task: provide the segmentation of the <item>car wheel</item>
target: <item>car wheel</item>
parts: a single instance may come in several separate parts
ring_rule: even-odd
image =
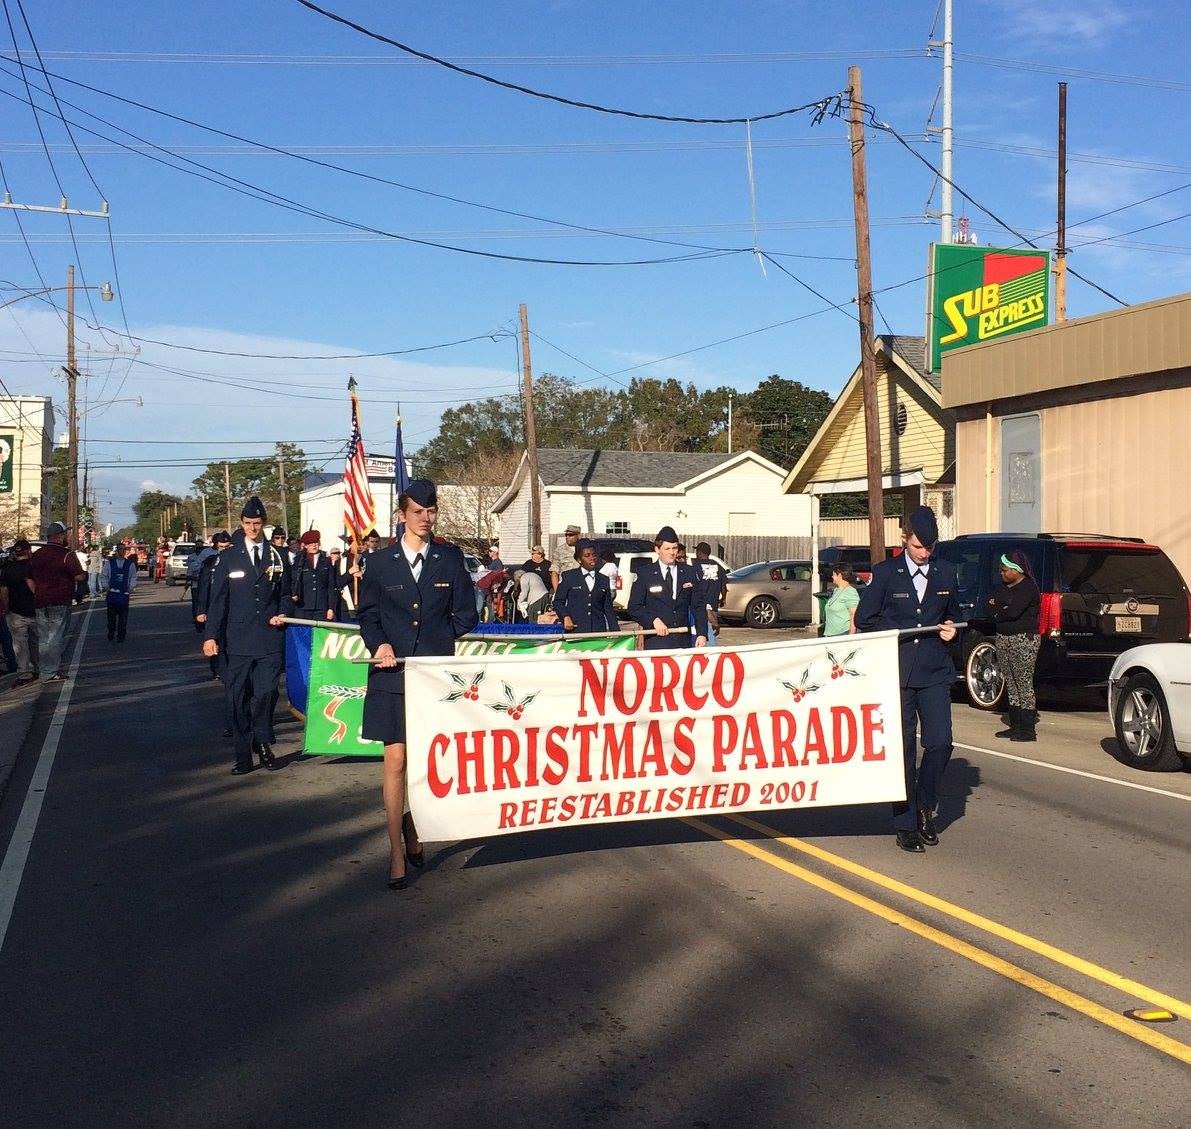
[[[780,609],[777,601],[770,597],[761,596],[754,599],[748,604],[745,614],[745,621],[750,627],[759,628],[768,628],[773,627],[778,623]]]
[[[973,707],[985,711],[993,711],[1001,709],[1005,696],[1005,679],[999,667],[995,646],[992,641],[978,634],[973,634],[965,649],[964,680],[968,700]]]
[[[174,577],[166,577],[166,585],[170,587],[174,586],[175,582]]]
[[[1118,696],[1113,720],[1117,742],[1117,759],[1133,768],[1155,771],[1172,771],[1182,768],[1182,760],[1175,746],[1168,707],[1162,690],[1155,678],[1143,670],[1130,676]]]

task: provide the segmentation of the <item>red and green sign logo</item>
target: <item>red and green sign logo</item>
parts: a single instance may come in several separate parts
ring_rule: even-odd
[[[946,351],[1049,324],[1049,253],[1035,250],[1001,250],[964,245],[938,245],[932,245],[929,314],[930,370],[939,372]]]

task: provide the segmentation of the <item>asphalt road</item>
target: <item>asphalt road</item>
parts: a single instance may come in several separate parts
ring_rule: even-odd
[[[881,809],[797,811],[744,820],[664,821],[437,845],[404,895],[383,889],[387,858],[376,763],[285,756],[281,771],[235,778],[222,740],[218,685],[209,682],[178,590],[139,591],[124,646],[107,643],[98,611],[86,624],[78,677],[61,692],[44,693],[0,810],[0,895],[21,879],[0,957],[0,1040],[4,1065],[4,1126],[654,1126],[927,1125],[1098,1126],[1191,1124],[1191,965],[1191,774],[1130,774],[1100,747],[1109,728],[1093,702],[1045,712],[1037,746],[1009,746],[990,736],[997,720],[956,705],[957,750],[946,780],[941,845],[918,857],[897,852]],[[1173,1024],[1145,1025],[1121,1013],[1158,1000],[1182,1013]],[[43,803],[23,871],[14,863],[38,800]],[[296,753],[298,725],[286,723],[277,750]]]

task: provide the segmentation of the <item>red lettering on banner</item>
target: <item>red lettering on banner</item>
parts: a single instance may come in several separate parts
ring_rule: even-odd
[[[530,825],[536,821],[536,816],[538,801],[536,798],[522,801],[520,808],[520,826],[524,827]]]
[[[750,785],[746,782],[741,781],[735,783],[732,787],[730,806],[737,808],[743,807],[747,803],[750,792]]]
[[[748,714],[745,720],[740,759],[740,771],[748,770],[747,760],[751,757],[756,761],[755,768],[760,769],[768,768],[769,764],[760,733],[758,716],[754,714]]]
[[[617,796],[616,811],[616,815],[622,817],[632,814],[637,794],[632,792],[622,792]]]
[[[524,772],[525,772],[524,786],[528,788],[538,786],[539,782],[538,759],[538,747],[540,730],[534,726],[525,730],[526,747]]]
[[[590,764],[591,747],[592,739],[598,731],[600,725],[593,723],[573,727],[573,734],[580,739],[579,762],[579,771],[576,777],[578,783],[590,783],[592,779]]]
[[[546,796],[541,799],[541,809],[540,822],[546,823],[554,821],[554,810],[557,805],[557,798],[552,796]]]
[[[427,767],[428,783],[433,795],[437,798],[445,798],[450,792],[454,782],[453,777],[449,776],[444,779],[439,776],[436,757],[447,753],[450,747],[450,739],[443,734],[437,734],[431,739]]]
[[[696,721],[693,717],[681,717],[676,721],[673,736],[675,751],[671,761],[671,768],[677,774],[686,774],[693,768],[696,757],[696,749],[691,731]]]
[[[875,735],[884,733],[884,723],[880,713],[881,707],[877,704],[862,704],[861,708],[863,733],[864,752],[862,757],[863,761],[883,761],[885,757],[885,749],[883,739],[880,748],[876,748]]]
[[[742,692],[745,674],[743,662],[738,655],[732,652],[722,652],[718,657],[711,687],[712,696],[723,709],[730,709],[736,704]],[[731,667],[732,683],[730,693],[725,686],[725,670]]]
[[[850,708],[842,706],[834,706],[831,710],[833,722],[833,731],[834,747],[831,758],[833,763],[843,763],[851,759],[855,752],[857,744],[857,724],[855,714]]]
[[[485,731],[477,730],[470,733],[458,732],[454,735],[457,753],[457,762],[459,777],[456,791],[461,795],[468,794],[473,790],[469,768],[474,774],[474,790],[480,792],[487,791],[486,779],[484,771],[484,743]],[[467,740],[470,735],[472,742],[472,749],[467,749]]]
[[[715,785],[712,791],[710,803],[710,807],[723,807],[727,799],[729,791],[729,785],[726,783],[720,783]]]
[[[673,812],[678,810],[682,807],[684,799],[684,791],[681,787],[670,790],[664,809],[668,812]]]
[[[807,737],[805,745],[804,756],[801,762],[804,766],[809,764],[811,751],[817,752],[817,764],[830,764],[830,758],[824,736],[818,709],[813,707],[808,713],[806,733]]]
[[[644,666],[639,660],[632,658],[624,658],[618,663],[613,686],[613,702],[622,715],[629,716],[635,715],[642,705],[648,689],[648,681]],[[628,697],[626,688],[630,671],[633,676],[633,697]]]
[[[672,656],[661,656],[654,660],[655,680],[652,687],[651,712],[660,713],[663,708],[671,712],[679,710],[675,700],[674,691],[681,679],[681,670],[677,661]]]
[[[617,726],[607,722],[604,726],[604,744],[603,767],[600,778],[605,781],[611,779],[633,779],[640,775],[635,769],[633,763],[633,740],[634,726],[630,724],[620,727],[620,740],[617,739]],[[609,772],[609,762],[611,758],[611,772]]]
[[[712,771],[717,772],[725,771],[725,763],[727,755],[735,748],[738,727],[734,718],[729,715],[717,715],[713,720],[713,760]]]
[[[517,804],[513,802],[500,803],[499,829],[515,828],[517,826],[516,819]]]
[[[560,822],[570,821],[575,815],[577,804],[577,799],[573,796],[567,796],[563,798],[560,807]]]
[[[594,812],[594,816],[607,818],[611,816],[612,812],[610,797],[607,793],[602,793],[597,797]]]
[[[547,785],[556,786],[566,778],[568,767],[568,755],[564,740],[568,732],[566,726],[554,726],[546,734],[546,756],[549,763],[542,773],[542,779]]]
[[[606,707],[608,658],[598,659],[599,671],[597,675],[596,663],[589,659],[582,659],[579,663],[581,675],[580,693],[578,717],[588,716],[587,701],[588,690],[590,690],[595,701],[596,712],[603,717]]]
[[[686,805],[687,810],[700,810],[706,806],[707,799],[711,786],[709,785],[700,785],[688,790],[686,797],[687,800]]]
[[[492,730],[492,740],[493,790],[502,790],[520,787],[515,765],[519,751],[517,733],[507,729]]]
[[[669,773],[665,755],[665,749],[660,722],[655,718],[647,723],[644,745],[641,755],[639,770],[639,776],[663,776]]]
[[[773,750],[772,768],[791,767],[797,766],[798,762],[797,754],[794,749],[794,742],[797,730],[796,718],[788,710],[776,710],[771,713],[771,722]]]
[[[708,699],[708,693],[697,694],[693,685],[693,679],[696,674],[702,675],[708,667],[710,660],[706,652],[698,651],[690,656],[687,662],[686,674],[683,683],[683,700],[687,708],[693,711],[699,711],[705,706]]]

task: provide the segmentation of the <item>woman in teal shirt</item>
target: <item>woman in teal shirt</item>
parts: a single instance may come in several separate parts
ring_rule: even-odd
[[[859,599],[859,595],[855,587],[856,576],[851,566],[843,563],[833,566],[831,578],[836,589],[827,601],[825,607],[824,636],[856,633],[854,621]]]

